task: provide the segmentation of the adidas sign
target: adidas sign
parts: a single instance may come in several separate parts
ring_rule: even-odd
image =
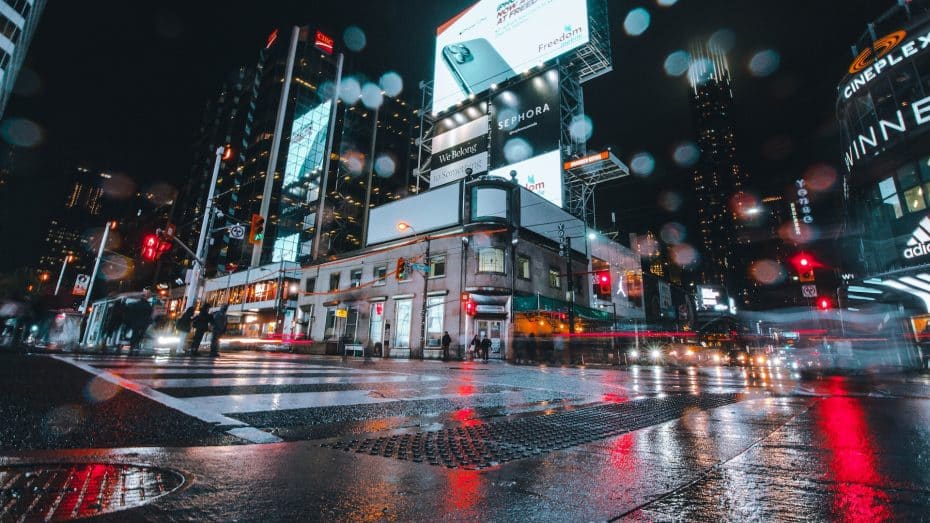
[[[907,246],[903,254],[906,259],[912,259],[930,254],[930,216],[923,219],[908,241]]]

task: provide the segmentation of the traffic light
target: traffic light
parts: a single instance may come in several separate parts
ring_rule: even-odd
[[[156,234],[150,234],[143,237],[142,250],[142,258],[148,261],[152,261],[156,260],[159,254],[159,248],[160,240]]]
[[[827,297],[820,297],[817,302],[817,308],[822,311],[827,311],[833,309],[833,304],[831,300]]]
[[[475,316],[476,312],[476,303],[469,298],[465,303],[465,309],[466,315],[471,316]]]
[[[611,296],[612,292],[611,283],[611,279],[609,271],[601,271],[596,273],[597,287],[597,294],[601,296]]]
[[[810,283],[815,281],[815,269],[819,264],[811,255],[804,253],[800,253],[791,260],[798,274],[798,280],[803,283]]]
[[[259,214],[253,214],[251,218],[250,224],[249,243],[255,245],[260,243],[263,241],[264,237],[265,219]]]
[[[402,280],[406,279],[406,259],[401,257],[402,258],[398,258],[396,268],[395,274],[397,280]]]

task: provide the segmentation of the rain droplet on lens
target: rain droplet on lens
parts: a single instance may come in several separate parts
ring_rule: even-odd
[[[633,173],[638,176],[645,177],[651,175],[655,168],[655,161],[652,155],[647,152],[641,152],[633,156],[630,163],[630,167]]]
[[[570,124],[569,130],[572,138],[579,142],[585,142],[590,139],[593,133],[593,123],[587,115],[581,115],[573,118]]]
[[[675,149],[673,155],[673,159],[678,166],[686,168],[690,168],[697,164],[700,157],[700,150],[694,143],[686,142],[678,145]]]
[[[353,51],[358,52],[364,49],[367,43],[367,38],[363,30],[356,26],[350,26],[343,32],[343,39],[347,48]]]
[[[735,46],[735,35],[733,31],[729,29],[722,29],[713,33],[708,40],[708,48],[718,50],[725,54],[731,52]]]
[[[374,168],[377,175],[386,178],[391,177],[395,172],[396,164],[393,158],[389,155],[385,154],[381,154],[376,160]]]
[[[631,10],[627,15],[624,21],[624,29],[629,36],[640,36],[649,28],[651,21],[651,17],[648,11],[645,8],[639,7]]]
[[[679,77],[685,74],[688,70],[691,60],[691,55],[687,52],[683,50],[679,50],[671,53],[666,57],[664,64],[664,68],[667,75],[674,77]]]
[[[364,105],[370,109],[375,109],[381,106],[383,102],[383,95],[380,86],[368,82],[361,90],[361,98]]]
[[[354,105],[361,96],[361,86],[358,80],[352,77],[341,79],[339,90],[339,98],[347,105]]]
[[[506,160],[511,164],[531,158],[533,155],[533,148],[525,139],[519,138],[514,138],[507,141],[504,146],[504,155]]]
[[[382,89],[388,96],[395,97],[399,96],[403,89],[403,81],[401,77],[398,73],[392,71],[384,74],[380,79],[379,83]]]
[[[754,76],[761,77],[766,77],[775,73],[778,69],[780,65],[780,56],[775,50],[766,50],[756,53],[751,59],[749,65],[750,71]]]

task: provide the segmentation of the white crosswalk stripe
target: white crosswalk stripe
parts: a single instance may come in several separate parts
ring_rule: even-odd
[[[435,377],[313,363],[293,360],[269,361],[255,355],[235,354],[217,360],[181,358],[126,357],[118,355],[77,355],[56,357],[174,409],[207,422],[228,427],[228,433],[254,443],[282,441],[274,435],[259,430],[235,419],[236,414],[257,413],[281,410],[363,405],[418,399],[435,399],[454,396],[419,390],[407,398],[386,397],[376,391],[379,385],[422,384],[442,380]],[[269,387],[294,387],[298,390],[267,392]]]

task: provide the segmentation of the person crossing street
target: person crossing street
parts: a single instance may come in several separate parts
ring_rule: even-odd
[[[228,318],[227,313],[228,309],[228,305],[223,305],[220,309],[212,315],[212,330],[210,346],[210,356],[215,357],[219,356],[220,339],[226,332],[228,324]]]
[[[194,333],[190,347],[190,352],[192,356],[197,356],[201,342],[208,331],[212,322],[212,318],[209,312],[210,305],[206,303],[201,305],[199,313],[192,319],[192,325],[194,329]]]

